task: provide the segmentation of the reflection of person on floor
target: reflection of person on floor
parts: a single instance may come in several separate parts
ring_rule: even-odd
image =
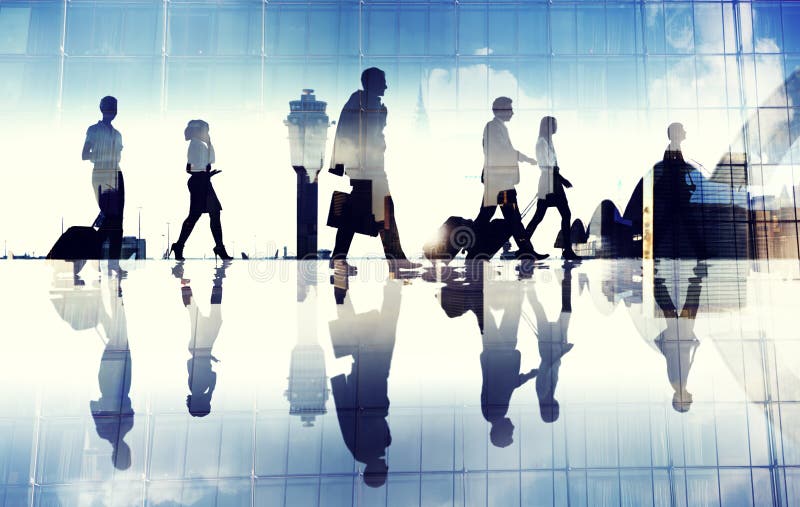
[[[121,135],[111,124],[117,115],[117,98],[105,95],[100,102],[101,120],[88,128],[82,152],[82,159],[93,162],[92,184],[96,199],[100,209],[100,214],[95,222],[102,242],[108,241],[109,272],[114,271],[121,277],[127,273],[120,268],[119,261],[121,254],[123,231],[123,217],[125,198],[124,178],[119,164],[123,147]]]
[[[522,223],[515,186],[520,181],[519,162],[537,163],[536,161],[515,149],[512,145],[506,125],[513,115],[512,100],[507,97],[499,97],[494,100],[492,107],[494,118],[486,124],[483,133],[484,166],[481,179],[484,185],[484,193],[481,209],[474,223],[478,235],[487,233],[487,227],[498,205],[519,247],[520,257],[546,258],[546,255],[536,253]]]
[[[672,123],[668,128],[668,137],[670,142],[665,151],[662,162],[654,167],[654,219],[657,224],[654,238],[657,257],[683,258],[684,250],[681,246],[681,235],[685,233],[695,257],[703,260],[707,255],[699,218],[695,216],[697,206],[690,202],[697,187],[691,173],[696,171],[693,166],[684,160],[681,144],[686,138],[686,131],[681,123]]]
[[[118,278],[115,282],[109,281],[110,312],[103,311],[98,317],[107,340],[98,371],[98,380],[101,397],[90,402],[90,408],[98,435],[109,442],[113,446],[112,463],[117,469],[124,470],[129,468],[131,464],[130,449],[124,439],[134,426],[134,413],[130,396],[132,369],[131,355],[128,343],[127,326],[120,282]],[[98,301],[101,307],[103,302]]]
[[[536,154],[541,172],[538,186],[536,212],[525,230],[531,239],[534,232],[543,219],[548,208],[556,207],[561,216],[561,231],[563,246],[563,258],[576,260],[578,256],[573,251],[570,237],[571,213],[564,188],[572,188],[571,183],[561,175],[552,138],[557,130],[557,122],[555,118],[550,116],[546,116],[541,119],[538,139],[536,146]]]
[[[188,412],[195,417],[202,417],[208,415],[211,410],[211,400],[216,384],[217,376],[212,367],[212,362],[218,362],[217,358],[212,354],[212,349],[220,331],[222,323],[221,310],[223,282],[228,264],[224,263],[219,267],[215,271],[208,315],[203,315],[200,311],[187,280],[183,278],[182,266],[180,262],[173,271],[176,277],[180,278],[182,283],[181,291],[183,302],[188,312],[191,326],[191,336],[188,347],[191,357],[187,362],[188,382],[190,393],[186,401]]]
[[[392,440],[387,419],[389,412],[388,383],[400,306],[401,282],[388,281],[384,287],[382,310],[356,314],[349,297],[345,296],[341,302],[337,302],[337,320],[330,323],[330,331],[335,357],[352,356],[353,361],[350,373],[331,378],[331,386],[341,432],[345,443],[355,459],[365,464],[364,483],[371,487],[379,487],[385,483],[388,471],[385,454]]]
[[[672,404],[674,409],[679,412],[688,412],[693,401],[692,395],[687,389],[688,377],[699,342],[694,332],[695,319],[698,311],[702,276],[695,276],[689,278],[686,300],[682,310],[679,314],[662,277],[655,278],[654,294],[656,302],[662,311],[666,320],[667,328],[661,332],[656,340],[656,344],[666,360],[669,381],[674,391]],[[695,275],[703,275],[702,268],[695,268]]]
[[[544,422],[554,422],[559,418],[560,407],[558,402],[555,398],[555,394],[562,357],[572,349],[574,345],[568,342],[568,330],[571,314],[572,264],[564,263],[564,277],[561,284],[562,292],[562,305],[558,319],[554,322],[549,322],[541,303],[538,299],[534,287],[528,293],[529,301],[536,317],[538,346],[541,360],[536,381],[536,390],[539,401],[540,413]]]
[[[504,283],[497,283],[485,288],[483,307],[483,315],[478,319],[481,328],[483,349],[480,356],[482,375],[481,406],[484,418],[491,424],[490,435],[491,443],[497,447],[506,447],[513,442],[514,425],[507,415],[513,392],[538,374],[535,369],[521,375],[521,354],[517,347],[517,340],[519,321],[521,316],[522,294],[516,285],[510,286]],[[499,326],[489,308],[502,309],[503,313]]]
[[[387,109],[381,100],[387,88],[385,72],[375,67],[362,71],[361,80],[363,89],[353,93],[343,107],[337,126],[332,155],[330,173],[348,176],[352,187],[340,219],[330,263],[332,268],[337,263],[347,266],[346,259],[354,234],[380,235],[385,255],[391,265],[401,268],[416,268],[420,265],[408,261],[402,247],[394,213],[394,206],[384,166],[384,153],[386,149],[384,130],[387,120]]]

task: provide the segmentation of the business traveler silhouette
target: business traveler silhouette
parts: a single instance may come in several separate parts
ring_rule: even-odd
[[[564,188],[571,188],[572,184],[561,175],[552,137],[557,132],[557,120],[550,116],[546,116],[541,119],[538,139],[536,146],[536,154],[541,172],[538,186],[536,210],[526,229],[527,234],[532,238],[536,229],[543,219],[548,208],[556,207],[561,216],[561,234],[563,245],[563,258],[569,260],[579,260],[572,247],[570,230],[571,222],[571,213]]]
[[[419,268],[420,264],[409,261],[403,250],[394,213],[394,206],[384,166],[384,154],[386,147],[384,132],[387,120],[387,109],[381,100],[387,88],[384,71],[373,67],[363,71],[361,75],[362,88],[351,95],[341,111],[334,141],[330,172],[339,176],[348,175],[353,191],[349,194],[335,192],[332,199],[328,225],[338,228],[330,263],[332,268],[337,264],[346,268],[352,273],[354,269],[347,264],[346,258],[355,233],[373,236],[380,235],[386,258],[392,268]]]
[[[204,314],[200,311],[188,280],[183,277],[183,265],[179,262],[173,269],[173,275],[181,280],[181,293],[182,301],[187,310],[190,321],[190,338],[188,348],[191,357],[187,361],[188,383],[190,393],[187,397],[186,403],[188,411],[193,417],[203,417],[209,414],[211,410],[211,401],[216,385],[217,375],[213,368],[212,362],[217,363],[218,359],[212,353],[213,347],[218,337],[222,324],[222,316],[221,311],[223,291],[223,282],[229,262],[223,262],[220,267],[215,268],[212,283],[212,289],[208,314]]]
[[[706,247],[702,231],[702,222],[699,212],[702,203],[696,204],[691,202],[693,195],[697,190],[695,179],[700,177],[693,166],[684,159],[681,144],[686,138],[686,132],[682,123],[671,123],[667,130],[669,144],[665,150],[662,161],[654,167],[653,219],[654,223],[654,249],[656,257],[676,258],[693,257],[701,260],[707,258]]]
[[[502,282],[490,283],[484,286],[483,316],[478,320],[481,328],[483,348],[480,357],[482,375],[481,408],[483,416],[490,425],[490,440],[495,447],[506,447],[513,442],[514,425],[508,415],[511,398],[515,390],[537,375],[536,368],[521,374],[521,353],[517,348],[518,330],[522,307],[522,295],[519,284]],[[504,310],[499,325],[490,309]]]
[[[98,372],[98,382],[101,395],[99,399],[90,402],[90,409],[98,436],[110,443],[113,449],[111,459],[115,468],[122,470],[128,469],[131,464],[131,450],[123,438],[132,430],[134,423],[134,413],[130,396],[132,373],[132,365],[131,354],[128,342],[127,326],[120,279],[113,281],[107,281],[109,294],[110,312],[103,311],[99,313],[98,320],[107,341],[102,355]],[[98,301],[100,308],[104,308],[102,301]]]
[[[439,293],[440,305],[450,319],[459,317],[469,312],[474,313],[481,334],[482,348],[480,359],[482,381],[480,397],[482,415],[490,425],[489,437],[494,446],[504,448],[513,443],[514,424],[508,415],[511,398],[515,390],[536,376],[537,369],[521,373],[521,353],[517,348],[519,322],[522,308],[522,286],[516,283],[485,281],[487,263],[479,260],[468,260],[463,277],[455,272],[443,280],[445,284]],[[499,325],[492,311],[503,310]]]
[[[400,308],[402,281],[388,280],[384,286],[382,307],[380,311],[375,310],[357,314],[347,293],[347,283],[338,284],[336,296],[337,304],[337,320],[330,322],[329,327],[334,354],[337,358],[352,356],[353,361],[350,373],[331,378],[331,388],[339,424],[344,442],[356,460],[365,464],[363,476],[364,483],[371,487],[379,487],[385,484],[388,472],[385,453],[392,441],[388,420],[389,412],[388,381],[395,342],[397,324]]]
[[[492,108],[494,118],[485,125],[482,142],[484,155],[484,163],[481,179],[484,185],[484,191],[481,209],[474,223],[476,235],[488,235],[488,225],[498,205],[519,248],[518,256],[522,258],[545,259],[549,254],[539,254],[534,250],[529,237],[522,223],[515,186],[520,181],[519,162],[537,163],[536,161],[515,149],[512,144],[505,123],[509,121],[513,115],[512,100],[507,97],[498,97],[493,101]]]
[[[117,117],[118,105],[117,99],[112,96],[106,96],[101,99],[99,106],[103,118],[87,130],[82,152],[82,159],[93,162],[92,185],[100,212],[95,222],[102,242],[108,241],[108,273],[114,272],[119,276],[124,276],[127,272],[121,268],[119,262],[121,251],[123,231],[123,218],[125,198],[124,178],[119,164],[123,147],[121,134],[112,125],[112,121]]]
[[[211,183],[211,178],[221,171],[211,169],[211,164],[215,163],[215,151],[210,139],[208,123],[200,119],[189,121],[184,133],[185,139],[190,142],[188,149],[186,171],[191,175],[187,183],[190,194],[190,207],[188,216],[183,223],[178,241],[172,244],[170,250],[175,256],[176,260],[184,260],[183,250],[186,242],[196,223],[204,213],[209,213],[210,226],[215,245],[213,249],[214,254],[224,260],[233,260],[224,247],[220,215],[222,207]]]
[[[541,417],[544,422],[549,423],[556,421],[560,414],[560,406],[555,396],[562,357],[570,351],[574,345],[568,342],[568,330],[572,310],[571,303],[572,275],[571,271],[574,267],[572,263],[565,263],[563,277],[561,284],[561,309],[558,319],[552,323],[548,318],[541,303],[536,296],[535,285],[528,293],[529,302],[535,314],[537,325],[537,337],[539,353],[541,360],[536,380],[536,391],[538,397]]]
[[[688,378],[694,359],[696,350],[700,343],[695,334],[694,330],[702,286],[702,280],[707,272],[702,263],[694,268],[694,276],[688,277],[688,286],[686,292],[686,300],[679,314],[665,283],[665,278],[675,279],[674,271],[680,269],[679,261],[674,261],[671,269],[662,265],[659,270],[662,274],[654,279],[654,297],[666,320],[667,327],[660,333],[655,342],[666,361],[668,379],[674,391],[672,402],[673,409],[682,413],[690,410],[693,398],[687,388]]]

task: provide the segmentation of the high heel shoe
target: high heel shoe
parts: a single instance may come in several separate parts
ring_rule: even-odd
[[[224,245],[218,245],[213,248],[213,251],[215,255],[215,257],[218,257],[223,260],[233,260],[233,256],[232,258],[227,252]]]
[[[173,243],[168,254],[168,258],[173,252],[175,256],[175,260],[180,261],[184,261],[185,259],[183,255],[183,250],[184,246],[177,243]]]

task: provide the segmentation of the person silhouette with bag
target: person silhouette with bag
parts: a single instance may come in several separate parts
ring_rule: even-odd
[[[567,260],[579,260],[579,256],[573,251],[570,232],[571,222],[571,213],[564,188],[571,188],[572,184],[561,175],[555,150],[553,145],[552,136],[557,132],[557,122],[555,118],[550,116],[546,116],[541,119],[538,139],[536,146],[536,153],[541,171],[538,188],[536,210],[526,229],[531,238],[536,229],[543,219],[548,208],[556,207],[561,216],[561,235],[563,247],[563,258]]]
[[[92,186],[100,211],[94,225],[98,227],[99,243],[108,242],[108,273],[116,272],[117,276],[123,277],[128,273],[120,267],[120,262],[123,232],[123,217],[125,198],[124,177],[119,165],[123,147],[121,133],[112,126],[112,122],[117,116],[118,100],[112,96],[106,96],[101,99],[99,106],[103,118],[87,130],[82,152],[82,159],[93,162]]]
[[[349,177],[352,190],[350,194],[334,192],[327,225],[338,228],[330,262],[331,269],[339,265],[353,275],[356,271],[346,261],[353,238],[356,233],[372,236],[380,235],[384,252],[390,268],[413,269],[420,267],[419,263],[409,262],[403,250],[394,213],[394,206],[384,166],[384,153],[386,149],[384,130],[387,120],[387,109],[381,100],[387,88],[385,73],[380,69],[373,67],[363,71],[361,75],[362,89],[353,93],[342,109],[337,126],[329,172],[336,175]]]

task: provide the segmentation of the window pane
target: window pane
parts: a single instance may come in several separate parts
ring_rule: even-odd
[[[724,42],[722,10],[721,4],[713,3],[696,3],[694,7],[696,48],[697,52],[710,53],[720,53],[724,51]]]
[[[577,10],[578,42],[578,52],[584,54],[605,54],[605,11],[603,6],[596,7],[592,6],[582,6]]]
[[[555,6],[551,8],[551,27],[558,27],[551,32],[553,52],[559,54],[571,54],[576,52],[576,25],[574,8],[570,7]]]
[[[516,10],[512,8],[491,6],[489,12],[489,48],[491,54],[500,55],[511,55],[516,53],[516,46],[517,36],[516,32],[517,26]]]
[[[645,18],[644,22],[645,34],[645,45],[647,53],[664,53],[666,48],[664,31],[665,29],[665,21],[663,5],[659,4],[651,4],[649,3],[645,5]]]
[[[694,37],[692,25],[692,8],[691,4],[666,4],[664,8],[665,10],[665,27],[666,47],[668,52],[679,53],[691,53],[694,49]]]
[[[458,50],[460,55],[483,55],[488,54],[487,14],[485,7],[462,6],[459,10],[459,31]]]
[[[28,44],[28,34],[30,22],[31,10],[29,7],[8,7],[2,6],[0,9],[0,54],[22,54],[26,53]]]
[[[606,12],[607,34],[607,52],[610,54],[633,54],[636,50],[635,34],[639,31],[636,21],[635,13],[633,5],[608,5]]]
[[[519,10],[519,27],[518,31],[519,35],[519,54],[549,54],[547,11],[546,6],[531,5]]]
[[[759,3],[752,4],[753,33],[754,51],[760,53],[772,53],[779,52],[782,44],[781,31],[780,5],[772,3]]]

